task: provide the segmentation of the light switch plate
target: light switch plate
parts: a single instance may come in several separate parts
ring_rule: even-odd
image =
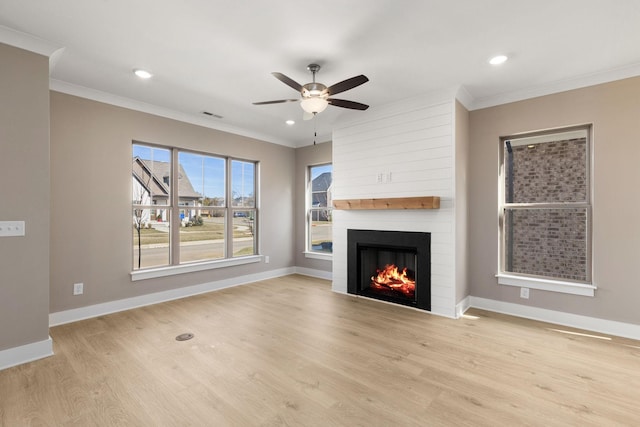
[[[0,221],[0,237],[19,236],[25,236],[25,221]]]

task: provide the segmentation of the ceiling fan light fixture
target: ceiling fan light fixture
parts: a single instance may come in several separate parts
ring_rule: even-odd
[[[323,111],[327,108],[328,104],[327,100],[321,97],[309,97],[302,99],[301,104],[300,104],[303,110],[309,113],[315,114]]]

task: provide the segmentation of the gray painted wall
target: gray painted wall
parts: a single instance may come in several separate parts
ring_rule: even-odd
[[[51,313],[55,312],[157,292],[273,270],[292,267],[295,263],[294,248],[295,231],[293,214],[295,149],[290,148],[89,100],[51,91]],[[270,264],[258,263],[132,282],[130,278],[132,245],[131,214],[131,140],[165,145],[259,161],[260,175],[260,253],[270,257]],[[72,296],[72,290],[74,282],[84,282],[84,295]]]
[[[0,43],[0,221],[19,220],[25,221],[26,236],[22,237],[0,237],[0,350],[11,348],[48,339],[49,266],[49,101],[48,58]]]
[[[637,307],[640,296],[640,283],[637,266],[640,253],[640,191],[640,142],[640,78],[632,78],[614,82],[470,112],[470,165],[469,230],[471,295],[479,297],[640,325],[640,312]],[[577,296],[545,291],[531,290],[530,299],[520,299],[518,287],[498,285],[496,277],[498,262],[498,177],[500,137],[524,132],[593,123],[593,279],[598,288],[594,297]]]

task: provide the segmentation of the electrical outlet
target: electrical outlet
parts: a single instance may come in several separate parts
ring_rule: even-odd
[[[75,283],[73,286],[73,295],[79,295],[83,294],[83,283]]]
[[[528,299],[529,297],[529,288],[524,288],[524,287],[520,289],[520,297],[524,299]]]
[[[270,261],[270,257],[268,256],[264,256],[264,262],[268,264]]]

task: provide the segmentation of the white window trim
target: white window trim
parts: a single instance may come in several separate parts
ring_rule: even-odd
[[[323,163],[308,165],[306,169],[305,204],[305,249],[303,252],[305,258],[312,259],[329,260],[330,262],[333,258],[333,253],[322,252],[318,252],[310,250],[311,242],[310,243],[311,235],[310,228],[312,212],[312,208],[309,204],[309,194],[312,190],[311,169],[313,167],[328,165],[332,165],[332,161],[331,162]],[[332,206],[330,210],[334,210]]]
[[[330,260],[329,261],[333,259],[333,254],[331,253],[323,253],[319,252],[303,251],[305,258],[315,259],[328,260]]]
[[[142,269],[130,272],[131,281],[136,281],[154,278],[164,277],[187,273],[221,268],[262,262],[262,255],[250,255],[252,256],[241,257],[211,261],[153,268]]]
[[[503,285],[542,290],[570,294],[594,297],[597,287],[592,284],[586,284],[564,281],[534,277],[525,277],[501,273],[495,276],[498,280],[498,284]]]
[[[499,285],[511,286],[577,295],[594,297],[597,286],[593,283],[592,268],[593,264],[592,243],[592,219],[589,219],[589,226],[587,232],[587,249],[590,274],[588,283],[582,283],[552,279],[550,278],[523,276],[502,271],[504,263],[504,254],[503,250],[504,240],[501,225],[499,235],[499,259],[498,272],[495,276],[498,280]],[[515,134],[512,138],[518,140],[517,145],[521,145],[544,142],[555,139],[559,135],[574,137],[582,136],[586,130],[588,148],[587,157],[587,179],[589,183],[589,189],[586,203],[572,203],[562,204],[566,207],[573,205],[587,208],[588,217],[593,209],[593,183],[592,179],[593,163],[593,130],[591,125],[579,125],[575,131],[571,132],[568,128],[558,129],[558,133],[550,133],[546,131],[541,135],[534,135],[530,137],[520,138]],[[499,212],[504,211],[505,204],[505,195],[504,180],[500,178],[499,197],[500,203]],[[501,158],[501,178],[504,171],[504,159]],[[501,146],[510,137],[501,138]],[[499,214],[501,219],[503,215]]]
[[[193,153],[204,156],[218,157],[225,160],[226,181],[225,186],[225,206],[214,206],[210,208],[221,210],[229,214],[228,221],[233,222],[233,211],[254,211],[254,248],[259,252],[258,220],[259,210],[258,206],[259,200],[258,182],[259,172],[259,162],[235,157],[188,150],[174,146],[164,146],[133,140],[131,144],[167,150],[170,152],[171,178],[171,188],[179,188],[178,179],[179,175],[173,172],[174,165],[179,165],[179,153]],[[182,264],[172,264],[155,267],[136,269],[130,271],[131,281],[135,281],[153,278],[164,277],[180,274],[254,263],[262,261],[263,257],[259,253],[253,255],[189,262]],[[246,162],[254,164],[254,207],[233,206],[232,197],[232,165],[234,161]],[[169,204],[160,206],[171,212],[171,227],[177,224],[173,219],[173,214],[189,206],[179,202],[179,191],[170,191]],[[233,227],[227,227],[227,234],[225,238],[226,253],[233,254]],[[171,260],[180,249],[180,242],[174,245],[169,243],[170,258]],[[154,204],[148,206],[154,208],[159,205]]]

